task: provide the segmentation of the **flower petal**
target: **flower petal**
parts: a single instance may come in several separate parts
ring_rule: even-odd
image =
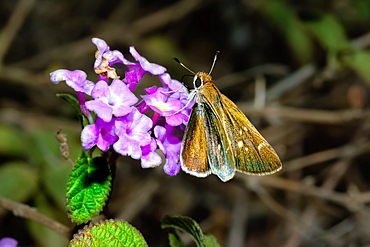
[[[153,75],[159,75],[164,73],[167,69],[164,67],[160,65],[153,63],[151,63],[145,58],[140,55],[132,45],[129,49],[129,50],[131,54],[135,59],[135,60],[139,62],[141,66],[145,71],[150,73]]]

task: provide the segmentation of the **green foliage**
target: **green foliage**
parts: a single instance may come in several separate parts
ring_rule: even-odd
[[[357,0],[352,0],[350,4],[354,7],[353,10],[348,14],[352,14],[352,18],[356,20],[354,21],[359,21],[368,22],[370,19],[370,3],[369,1]]]
[[[183,68],[177,64],[172,61],[174,60],[168,59],[182,53],[181,49],[179,49],[173,41],[169,39],[165,38],[161,35],[155,35],[155,34],[143,40],[143,44],[142,49],[144,54],[145,53],[148,59],[152,58],[155,59],[156,63],[160,64],[166,67],[174,67],[170,70],[178,70],[181,75],[183,72]],[[181,56],[181,60],[186,64],[186,55]]]
[[[364,79],[370,82],[370,72],[369,68],[370,64],[370,52],[363,50],[353,50],[347,37],[346,32],[343,26],[336,17],[327,14],[325,15],[321,15],[309,22],[306,23],[310,29],[323,48],[328,52],[327,56],[328,60],[328,65],[332,67],[337,68],[337,64],[339,63],[352,69]]]
[[[39,126],[37,121],[32,122],[26,121],[18,126],[12,126],[0,123],[0,153],[12,161],[0,164],[0,195],[6,198],[19,202],[31,201],[33,207],[37,208],[37,210],[64,224],[68,225],[70,221],[66,216],[64,208],[65,204],[64,198],[65,194],[66,184],[70,168],[60,154],[58,144],[55,138],[56,127],[49,127],[45,121]],[[66,242],[60,234],[44,226],[39,223],[26,220],[28,235],[37,241],[37,246],[66,246]],[[70,135],[72,140],[78,140],[72,137],[76,132]],[[76,146],[77,141],[71,143]],[[54,238],[54,244],[51,243]]]
[[[323,48],[325,48],[328,52],[332,53],[336,53],[342,50],[347,49],[350,47],[348,39],[347,39],[345,31],[342,25],[337,18],[331,15],[318,15],[312,20],[307,22],[307,25],[312,32],[315,37],[319,42]]]
[[[35,191],[37,187],[37,176],[35,170],[31,168],[27,165],[21,162],[10,162],[5,164],[0,167],[0,196],[2,196],[15,201],[23,201],[29,198]]]
[[[189,217],[183,216],[167,216],[163,218],[162,223],[162,228],[173,228],[181,230],[191,235],[198,247],[221,247],[217,241],[213,236],[208,234],[204,234],[196,221]],[[179,239],[178,235],[176,233],[169,236],[171,247],[178,247],[183,246]]]
[[[213,247],[211,246],[217,247],[221,247],[221,246],[218,242],[217,240],[213,235],[209,234],[204,234],[204,237],[206,244],[207,247]]]
[[[34,221],[29,220],[31,221],[27,221],[27,224],[33,237],[37,242],[36,246],[41,247],[51,247],[49,246],[58,247],[63,247],[67,246],[68,241],[64,236],[52,229],[46,226]],[[56,212],[53,206],[45,195],[46,194],[39,192],[34,198],[34,207],[41,213],[51,218],[56,220],[61,221],[58,216],[59,212]],[[62,219],[66,222],[70,220],[65,215],[64,210],[59,211],[64,213],[64,218]]]
[[[312,61],[312,43],[309,36],[304,27],[304,24],[300,21],[295,12],[293,8],[283,1],[270,0],[272,1],[266,1],[261,7],[262,12],[271,23],[273,27],[277,27],[279,31],[282,35],[286,41],[288,46],[292,52],[297,61],[303,64]]]
[[[109,220],[102,221],[96,224],[91,224],[85,227],[76,234],[75,234],[73,239],[70,242],[70,247],[83,247],[87,246],[92,247],[100,247],[104,246],[119,247],[144,247],[148,246],[145,240],[139,231],[128,223],[122,220],[115,220],[111,219]]]
[[[55,166],[64,165],[65,163],[61,161],[61,156],[59,150],[59,145],[55,137],[56,129],[38,128],[34,128],[28,132],[25,141],[27,141],[27,149],[23,152],[27,152],[29,159],[29,163],[41,169],[50,169],[50,166]]]
[[[6,124],[0,123],[0,153],[2,154],[11,155],[15,155],[22,154],[24,150],[26,145],[25,146],[24,138],[21,132],[18,128]]]
[[[103,157],[88,158],[85,152],[83,151],[80,156],[70,174],[67,185],[66,204],[67,210],[72,222],[79,224],[88,222],[101,211],[107,201],[111,186],[111,176],[108,164]]]
[[[360,76],[364,79],[369,83],[370,83],[370,51],[354,51],[354,52],[346,56],[344,56],[343,60],[344,64],[353,69]]]
[[[70,94],[57,94],[57,98],[58,97],[62,99],[63,99],[69,103],[71,107],[75,110],[77,114],[80,118],[83,125],[84,126],[88,125],[88,120],[85,115],[82,111],[81,109],[78,101],[77,98]]]
[[[337,18],[331,15],[318,15],[312,20],[308,22],[307,21],[307,25],[316,39],[327,52],[327,66],[334,69],[338,68],[338,54],[343,51],[351,49],[349,41],[346,36],[345,30],[342,25]]]
[[[183,247],[185,246],[183,242],[181,240],[180,236],[177,234],[173,233],[169,233],[168,237],[169,241],[169,245],[172,247]]]
[[[67,183],[71,168],[67,165],[60,165],[58,166],[50,166],[45,169],[43,173],[42,180],[45,187],[45,188],[50,196],[57,205],[59,209],[63,209],[64,212],[65,205],[65,201],[66,183]]]

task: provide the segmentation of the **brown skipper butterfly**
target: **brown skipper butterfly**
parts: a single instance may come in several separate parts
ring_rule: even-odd
[[[189,94],[189,101],[194,98],[195,102],[184,135],[180,157],[182,170],[192,175],[199,177],[205,177],[212,173],[216,175],[224,182],[228,181],[234,177],[236,171],[247,174],[261,176],[272,174],[282,169],[282,164],[277,154],[271,146],[233,102],[220,92],[213,82],[211,75],[217,56],[218,52],[214,59],[211,69],[209,73],[201,72],[195,73],[183,64],[176,58],[173,59],[190,72],[195,75],[193,82],[195,89]]]

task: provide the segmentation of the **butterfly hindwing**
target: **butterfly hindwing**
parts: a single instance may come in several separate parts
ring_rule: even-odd
[[[200,105],[203,105],[203,107],[205,118],[205,131],[207,139],[206,146],[207,144],[207,152],[209,163],[212,173],[216,175],[223,181],[228,181],[234,176],[235,172],[235,159],[233,151],[231,147],[227,132],[225,128],[222,123],[223,116],[218,113],[215,107],[220,100],[219,97],[218,91],[213,91],[216,90],[208,85],[210,84],[205,84],[200,90],[198,94],[198,100]]]
[[[211,172],[208,161],[207,149],[206,138],[206,134],[204,126],[206,120],[205,115],[203,108],[198,104],[194,104],[189,121],[184,134],[181,152],[180,154],[182,170],[192,175],[199,177],[204,177],[210,174]]]
[[[218,176],[222,181],[227,181],[234,177],[235,171],[235,164],[234,155],[230,146],[225,129],[223,127],[220,123],[220,121],[214,111],[206,103],[205,108],[207,113],[206,116],[207,122],[206,126],[207,146],[207,151],[209,163],[212,173]]]

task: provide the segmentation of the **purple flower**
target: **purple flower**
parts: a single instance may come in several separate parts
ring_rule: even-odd
[[[106,122],[109,122],[112,118],[112,114],[117,117],[120,117],[126,115],[131,112],[133,108],[131,106],[135,104],[138,100],[136,97],[127,87],[122,81],[118,79],[114,79],[110,86],[104,81],[99,81],[91,92],[91,96],[96,100],[87,101],[85,104],[88,109],[95,112],[96,114]]]
[[[176,80],[171,79],[170,75],[166,73],[159,75],[160,82],[161,81],[163,86],[167,91],[162,93],[164,93],[168,95],[167,102],[175,100],[179,101],[181,105],[181,109],[182,109],[180,113],[176,114],[177,122],[181,119],[183,123],[187,123],[194,103],[194,100],[193,100],[189,102],[189,95],[188,91],[185,86],[178,81]],[[166,122],[173,126],[177,126],[179,124],[175,124],[172,122],[170,122],[174,120],[166,117]]]
[[[99,149],[103,151],[107,151],[112,144],[116,142],[118,138],[115,134],[114,123],[115,125],[115,119],[113,119],[109,122],[104,122],[101,118],[97,118],[94,124],[92,124],[85,126],[81,133],[81,137],[82,147],[86,150],[90,149],[94,146],[97,145]]]
[[[146,90],[146,92],[151,92],[151,94],[141,96],[149,107],[160,115],[165,117],[167,123],[172,126],[177,126],[183,123],[183,119],[184,117],[182,113],[178,111],[180,111],[182,107],[181,101],[180,101],[176,99],[170,100],[168,102],[168,95],[166,95],[166,91],[165,93],[162,87],[154,92],[153,93],[153,88],[148,89],[150,90]]]
[[[96,60],[94,64],[94,68],[96,68],[100,66],[102,60],[105,59],[107,60],[109,65],[111,65],[115,63],[122,63],[126,65],[131,65],[135,64],[135,63],[128,61],[130,60],[125,59],[122,53],[116,50],[111,51],[109,47],[105,41],[101,39],[97,38],[92,38],[92,42],[96,45],[98,49],[96,57]]]
[[[150,118],[142,114],[136,109],[135,109],[129,114],[116,120],[115,123],[115,132],[119,139],[113,146],[114,150],[122,155],[126,156],[130,156],[134,159],[140,159],[142,155],[141,147],[148,145],[151,141],[151,136],[149,131],[152,127],[152,122]]]
[[[92,42],[97,46],[98,50],[95,55],[96,59],[94,65],[95,72],[100,75],[102,75],[107,78],[116,79],[120,77],[116,74],[116,70],[114,68],[110,67],[112,64],[118,63],[122,63],[126,65],[136,64],[131,62],[124,58],[123,54],[117,50],[111,51],[109,47],[105,41],[101,39],[97,38],[92,38]]]
[[[166,162],[163,169],[169,175],[176,175],[181,169],[179,156],[181,148],[181,139],[178,135],[182,134],[190,115],[193,101],[189,101],[188,91],[179,81],[172,79],[163,66],[150,62],[136,51],[134,47],[130,47],[129,51],[137,62],[130,62],[117,50],[112,51],[104,40],[93,38],[92,40],[98,49],[95,56],[94,70],[99,76],[96,84],[88,80],[85,72],[78,70],[73,71],[63,70],[58,70],[50,74],[52,83],[64,81],[77,92],[77,97],[83,112],[87,117],[89,124],[85,125],[81,133],[82,147],[86,150],[96,146],[105,153],[111,146],[119,154],[141,160],[141,167],[146,168],[159,166],[162,160],[156,151],[160,149],[166,158]],[[146,95],[141,96],[143,100],[137,104],[138,100],[134,93],[135,89],[145,74],[149,74],[161,81],[162,87],[155,86],[144,89]],[[116,69],[111,66],[115,64],[126,66],[126,71],[122,80],[117,74]],[[93,100],[87,100],[86,95],[92,96]],[[150,117],[143,114],[151,113]],[[92,115],[91,111],[97,113]]]
[[[127,66],[129,67],[129,71],[125,73],[126,77],[125,76],[124,82],[128,84],[131,91],[134,91],[137,85],[145,74],[145,70],[142,69],[139,63],[134,65]]]
[[[157,144],[155,139],[153,137],[148,145],[144,146],[141,147],[142,151],[141,164],[142,168],[150,168],[158,166],[161,164],[162,160],[161,158],[155,151],[157,148]]]
[[[160,81],[161,81],[163,86],[167,91],[171,91],[181,93],[181,95],[184,95],[184,97],[187,97],[188,92],[186,88],[183,84],[176,80],[172,79],[168,73],[164,73],[158,76]]]
[[[85,72],[80,70],[71,71],[63,69],[60,69],[50,73],[50,80],[55,84],[57,84],[62,81],[66,81],[66,84],[76,91],[77,92],[81,92],[85,93],[89,95],[91,94],[91,90],[93,89],[95,84],[93,82],[86,80],[87,76]]]
[[[8,237],[3,237],[5,238],[0,239],[0,247],[17,247],[18,245],[18,241],[12,238]]]
[[[181,166],[180,165],[180,161],[179,157],[181,149],[181,140],[178,136],[174,135],[174,127],[167,125],[165,126],[167,127],[157,126],[154,129],[154,133],[157,139],[158,146],[163,153],[167,160],[164,166],[165,173],[172,176],[177,174],[180,170]]]
[[[149,94],[145,95],[141,95],[141,96],[149,107],[156,112],[163,116],[171,114],[181,109],[181,102],[175,100],[171,101],[167,101],[169,95],[166,95],[166,93],[163,88],[149,88],[148,90],[144,90]]]
[[[145,72],[146,71],[141,70],[141,73],[138,73],[138,71],[142,68],[139,68],[135,69],[136,66],[130,66],[131,70],[125,73],[125,79],[123,81],[127,84],[138,84],[140,80]]]
[[[129,49],[129,50],[131,54],[135,59],[135,60],[139,62],[142,69],[147,72],[151,73],[153,75],[158,75],[163,74],[166,70],[166,68],[162,66],[158,65],[154,63],[151,63],[145,58],[140,55],[132,45]]]

